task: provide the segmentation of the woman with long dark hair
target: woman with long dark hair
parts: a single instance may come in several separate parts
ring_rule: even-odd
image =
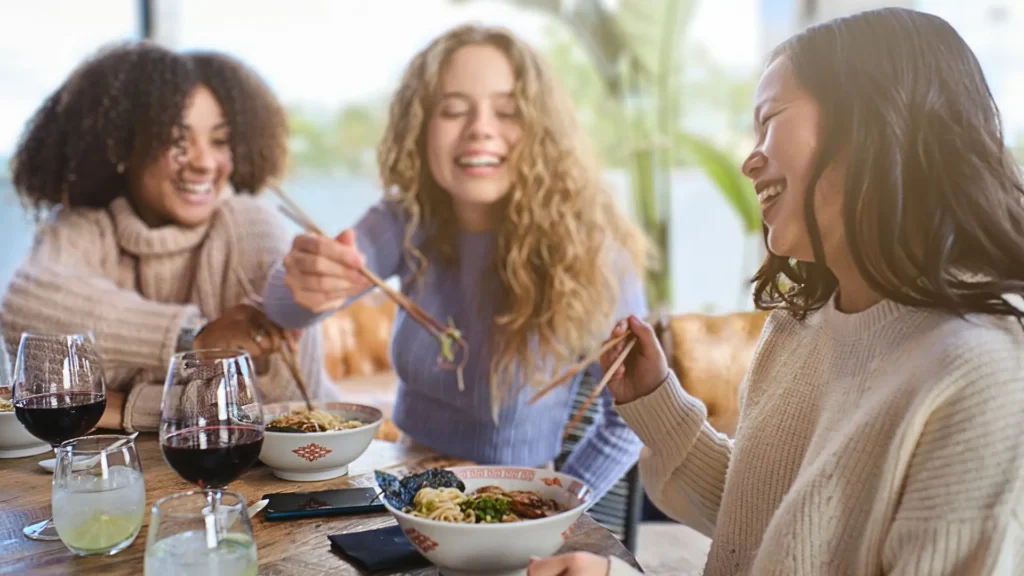
[[[682,390],[648,326],[632,318],[629,324],[641,343],[609,385],[623,417],[647,446],[640,463],[644,484],[655,503],[676,518],[696,512],[712,542],[705,575],[808,575],[813,574],[984,575],[1024,573],[1024,332],[1020,304],[1024,286],[1024,189],[1019,171],[1004,145],[997,110],[975,55],[953,29],[938,17],[903,9],[885,9],[827,22],[788,40],[773,53],[755,94],[757,144],[742,166],[760,196],[769,256],[756,277],[755,302],[760,309],[773,309],[741,392],[741,415],[734,443],[708,426],[705,407]],[[578,554],[533,563],[531,576],[633,573],[621,562]]]

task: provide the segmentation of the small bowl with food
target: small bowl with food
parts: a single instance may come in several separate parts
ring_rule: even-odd
[[[271,404],[264,406],[264,438],[259,458],[279,478],[291,481],[320,481],[334,478],[347,474],[349,465],[367,450],[383,420],[383,414],[379,409],[364,405],[338,402],[322,402],[311,411],[301,402]]]
[[[53,451],[51,446],[46,442],[37,438],[28,432],[17,418],[9,395],[0,394],[0,459],[20,458]]]
[[[384,504],[414,546],[446,576],[525,576],[531,557],[547,557],[555,554],[569,537],[573,526],[592,500],[592,491],[579,479],[552,470],[505,466],[466,466],[432,470],[400,478],[378,470],[376,478]]]

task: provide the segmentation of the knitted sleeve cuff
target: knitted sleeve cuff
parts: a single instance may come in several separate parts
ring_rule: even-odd
[[[688,447],[699,432],[706,418],[707,413],[706,408],[701,402],[684,391],[674,372],[670,370],[665,380],[654,392],[632,402],[617,406],[616,409],[645,445],[658,452],[684,446]]]
[[[161,404],[164,385],[144,382],[135,385],[129,393],[126,399],[123,411],[123,429],[129,433],[137,431],[158,431],[161,417]]]

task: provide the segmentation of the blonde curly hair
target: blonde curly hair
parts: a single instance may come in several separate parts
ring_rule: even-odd
[[[416,278],[421,278],[427,266],[425,251],[453,264],[458,259],[456,238],[458,233],[451,198],[434,180],[426,163],[426,128],[439,96],[441,71],[450,56],[461,47],[482,43],[500,49],[510,60],[516,79],[513,93],[523,125],[523,135],[508,159],[513,171],[511,187],[503,202],[506,212],[497,229],[496,268],[506,295],[494,324],[495,341],[491,367],[492,398],[495,411],[511,390],[517,393],[526,385],[536,385],[594,350],[607,335],[616,306],[620,279],[628,275],[641,279],[653,255],[647,237],[618,211],[578,130],[573,109],[542,60],[530,47],[502,28],[468,25],[453,29],[436,39],[412,60],[390,105],[388,124],[378,149],[379,167],[386,198],[400,207],[407,219],[404,241],[404,255]],[[423,229],[423,251],[413,244],[413,237],[425,222],[431,223]]]

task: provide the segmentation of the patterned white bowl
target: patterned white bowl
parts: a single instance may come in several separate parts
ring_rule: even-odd
[[[593,491],[578,479],[552,470],[504,466],[466,466],[447,468],[464,481],[467,494],[489,484],[506,490],[523,490],[534,491],[544,498],[555,500],[565,511],[546,518],[509,523],[485,524],[448,523],[414,516],[393,507],[385,498],[381,498],[406,535],[424,557],[436,566],[444,576],[524,576],[531,557],[547,557],[557,553],[571,533],[571,528],[590,503]]]
[[[366,452],[383,420],[382,411],[369,406],[339,402],[316,403],[316,407],[347,419],[357,419],[366,423],[362,427],[345,430],[307,433],[292,433],[265,431],[259,459],[272,469],[273,474],[279,478],[291,481],[318,481],[330,479],[347,474],[349,464]],[[264,405],[264,422],[268,423],[276,417],[305,406],[303,402],[291,402]]]
[[[20,458],[53,451],[48,443],[37,438],[28,432],[17,418],[14,412],[0,412],[0,458]]]

